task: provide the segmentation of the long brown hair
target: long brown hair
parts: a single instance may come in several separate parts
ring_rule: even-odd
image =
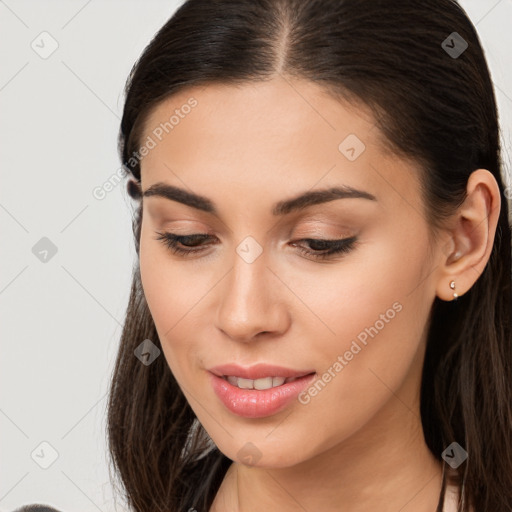
[[[390,150],[420,163],[422,188],[429,223],[434,231],[464,201],[468,177],[474,169],[486,168],[494,175],[501,192],[501,208],[495,240],[488,264],[471,289],[454,303],[437,299],[433,302],[421,389],[421,417],[426,443],[437,459],[454,440],[464,447],[469,456],[460,468],[462,491],[461,511],[498,512],[512,511],[512,439],[511,234],[503,183],[497,108],[488,66],[475,28],[456,0],[190,0],[185,1],[154,37],[132,69],[126,85],[126,98],[119,136],[119,150],[123,165],[134,183],[140,184],[141,174],[138,155],[144,123],[151,109],[173,94],[195,85],[246,83],[271,79],[278,74],[315,81],[337,97],[365,102],[372,109]],[[138,263],[134,268],[131,292],[111,385],[108,407],[108,439],[113,466],[130,507],[140,512],[208,510],[231,461],[217,449],[199,423],[162,356],[146,367],[133,353],[146,338],[162,349],[144,296]],[[132,182],[127,191],[139,203],[132,223],[138,256],[142,215],[140,192]]]

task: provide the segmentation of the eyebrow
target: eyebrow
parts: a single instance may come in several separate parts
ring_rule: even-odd
[[[307,191],[296,196],[290,199],[278,202],[273,206],[272,211],[273,215],[279,216],[302,210],[311,206],[339,199],[352,198],[358,198],[376,201],[376,197],[370,193],[347,186],[337,186],[319,190]],[[179,202],[193,208],[218,216],[218,210],[214,203],[208,198],[162,182],[158,182],[150,186],[143,194],[144,197],[156,196]]]

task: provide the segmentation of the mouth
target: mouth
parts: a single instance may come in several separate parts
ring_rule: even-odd
[[[221,377],[232,385],[240,389],[246,389],[265,390],[275,388],[289,383],[306,376],[311,375],[313,372],[292,377],[272,376],[255,379],[251,379],[229,375],[222,375]]]
[[[232,364],[208,369],[213,390],[222,404],[232,413],[238,416],[255,419],[271,416],[278,413],[293,404],[301,392],[314,381],[316,374],[315,370],[295,370],[273,365],[261,364],[247,368]]]

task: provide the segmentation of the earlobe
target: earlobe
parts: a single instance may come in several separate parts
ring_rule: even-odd
[[[455,290],[456,287],[455,282],[453,279],[450,283],[450,287],[452,290]],[[455,301],[458,297],[458,294],[454,291],[453,294],[453,298]]]
[[[437,287],[437,295],[441,300],[450,301],[456,299],[464,294],[472,287],[484,270],[489,260],[493,245],[500,209],[500,190],[495,178],[488,170],[478,169],[470,175],[467,185],[467,195],[464,203],[460,206],[455,215],[449,231],[451,252],[441,256],[439,280]]]

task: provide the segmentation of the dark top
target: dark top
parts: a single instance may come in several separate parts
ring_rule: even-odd
[[[14,512],[62,512],[48,505],[38,504],[31,504],[29,505],[25,505],[13,511]]]

